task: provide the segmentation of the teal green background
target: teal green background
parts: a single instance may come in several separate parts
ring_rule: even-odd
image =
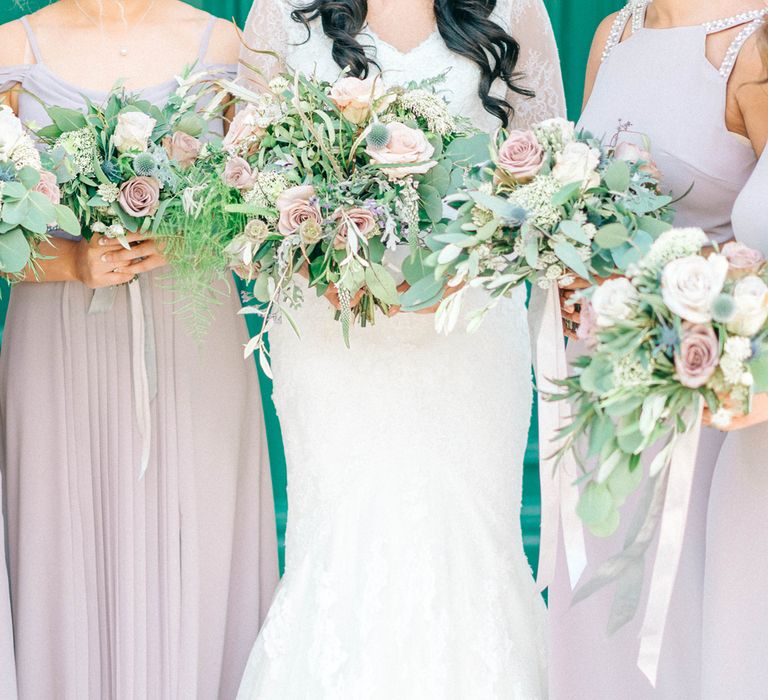
[[[594,30],[601,19],[625,4],[620,0],[546,0],[559,45],[570,115],[574,119],[578,117],[582,98],[583,80],[589,48]],[[533,566],[537,562],[540,507],[538,480],[538,451],[535,414],[526,458],[522,520],[526,550]],[[271,400],[271,387],[267,378],[261,375],[266,416],[281,549],[281,562],[283,551],[283,539],[287,509],[285,463],[279,425]],[[234,19],[242,26],[251,3],[247,0],[193,0],[189,3],[224,18]],[[14,19],[22,13],[18,6],[8,0],[0,0],[0,23]],[[22,0],[21,4],[28,12],[50,3],[43,0]],[[0,312],[0,321],[4,319],[8,297],[7,291],[3,290]],[[516,36],[525,41],[521,30]]]

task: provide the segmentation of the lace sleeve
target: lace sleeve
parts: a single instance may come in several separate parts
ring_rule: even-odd
[[[513,124],[516,128],[524,128],[547,118],[567,116],[564,89],[558,50],[551,22],[543,0],[506,0],[508,7],[508,25],[511,35],[515,37],[521,46],[518,68],[521,84],[535,92],[535,97],[527,99],[513,93],[508,95],[508,99],[515,109]]]
[[[296,29],[301,30],[301,26],[291,20],[290,15],[291,8],[287,0],[254,0],[246,24],[240,56],[239,76],[241,81],[250,87],[257,88],[283,70],[284,66],[283,60],[289,44],[296,42]],[[279,57],[260,52],[271,52]]]

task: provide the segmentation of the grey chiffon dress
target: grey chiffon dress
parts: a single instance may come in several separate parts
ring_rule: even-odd
[[[764,656],[768,646],[768,598],[765,593],[768,576],[768,483],[768,422],[727,434],[718,459],[711,490],[707,523],[706,562],[704,585],[702,691],[702,700],[719,700],[723,698],[762,698],[768,696],[768,665]],[[734,234],[738,240],[768,255],[768,151],[765,151],[753,175],[737,200],[733,213]]]
[[[215,312],[210,330],[201,343],[176,312],[168,269],[145,274],[137,288],[118,287],[111,310],[89,314],[93,292],[80,283],[21,283],[12,292],[0,362],[0,463],[4,480],[9,568],[19,698],[25,699],[100,700],[108,698],[205,699],[233,698],[278,579],[274,509],[259,383],[253,364],[244,362],[241,348],[248,338],[235,293],[225,298]],[[80,109],[84,95],[97,102],[106,96],[71,85],[53,75],[25,17],[34,64],[0,68],[0,90],[20,83],[19,112],[24,122],[48,123],[39,101]],[[135,382],[147,379],[137,375],[137,353],[142,353],[151,378],[151,448],[146,476],[140,478],[143,441],[136,423]],[[142,95],[156,104],[164,103],[176,86],[170,82],[147,88]],[[210,19],[196,60],[203,65],[215,19]],[[132,326],[141,327],[150,341],[143,343]],[[235,67],[207,66],[234,74]]]
[[[727,84],[735,62],[746,41],[757,31],[767,10],[757,11],[702,25],[664,29],[645,28],[645,13],[650,0],[638,0],[619,13],[605,51],[593,92],[579,125],[600,137],[613,138],[623,124],[619,138],[642,144],[642,134],[650,138],[652,154],[663,175],[663,187],[677,197],[690,193],[676,204],[676,227],[701,226],[717,243],[733,238],[731,215],[735,201],[758,161],[748,140],[727,131],[725,120]],[[714,469],[725,434],[707,427],[702,432],[680,565],[671,601],[655,689],[637,666],[641,629],[656,548],[654,543],[647,554],[642,598],[637,616],[612,636],[606,632],[615,586],[609,586],[582,602],[573,605],[561,536],[555,580],[549,592],[551,651],[550,696],[552,700],[615,700],[620,697],[635,700],[701,700],[702,626],[707,512]],[[581,582],[589,580],[601,563],[621,551],[634,505],[627,503],[622,530],[607,540],[588,537],[588,565]],[[740,27],[723,66],[712,66],[705,54],[707,35]],[[569,344],[569,358],[589,352],[581,343]]]

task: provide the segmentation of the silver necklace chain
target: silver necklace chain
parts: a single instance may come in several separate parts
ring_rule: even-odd
[[[146,19],[156,4],[157,0],[151,0],[144,12],[136,22],[131,26],[126,23],[125,41],[118,47],[119,56],[127,57],[129,53],[128,39],[130,38],[129,34],[135,31]],[[81,14],[103,33],[104,28],[102,19],[96,20],[87,12],[82,7],[79,0],[73,0]]]

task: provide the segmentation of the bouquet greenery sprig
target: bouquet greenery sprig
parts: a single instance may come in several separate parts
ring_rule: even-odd
[[[53,124],[40,130],[38,135],[48,146],[53,157],[61,161],[62,197],[84,225],[88,236],[94,233],[118,239],[127,248],[126,233],[137,232],[149,235],[156,233],[171,202],[185,194],[189,198],[186,173],[198,160],[206,155],[206,146],[201,139],[219,103],[216,99],[200,114],[201,85],[206,85],[206,74],[187,71],[178,79],[178,87],[162,108],[116,87],[99,106],[87,100],[85,112],[54,106],[45,107]]]
[[[25,130],[21,122],[9,107],[0,105],[0,273],[14,279],[29,265],[41,257],[38,248],[39,244],[47,240],[49,228],[57,228],[75,236],[80,235],[80,227],[76,217],[70,209],[61,203],[59,185],[54,165],[49,157],[36,149],[34,141]]]
[[[386,90],[378,76],[363,80],[345,76],[332,83],[290,72],[272,80],[266,93],[251,92],[233,83],[223,86],[245,104],[234,120],[223,144],[228,155],[222,176],[242,200],[227,211],[246,215],[244,225],[227,244],[226,252],[232,267],[247,279],[254,279],[254,297],[265,306],[252,308],[265,317],[264,331],[252,340],[247,349],[266,358],[265,335],[278,312],[291,321],[290,311],[303,303],[302,275],[320,296],[332,287],[338,292],[341,310],[338,315],[347,344],[351,324],[356,320],[362,325],[374,322],[377,308],[386,314],[401,302],[399,283],[416,281],[424,275],[420,251],[425,234],[442,225],[444,197],[458,187],[469,167],[487,152],[487,137],[475,133],[464,120],[452,116],[438,90],[443,78]],[[411,253],[402,270],[388,263],[386,253],[402,243],[410,244]],[[426,306],[440,300],[436,289],[421,301]]]
[[[449,287],[480,287],[489,291],[493,302],[470,315],[470,331],[478,326],[495,303],[525,280],[545,290],[554,285],[567,286],[577,277],[589,279],[623,273],[647,252],[656,237],[671,226],[671,198],[659,193],[659,175],[648,152],[629,142],[604,144],[585,132],[576,133],[573,123],[560,119],[549,119],[528,130],[499,131],[493,143],[491,162],[474,172],[475,186],[452,198],[459,217],[445,230],[427,240],[434,253],[427,259],[436,277]],[[437,315],[438,328],[448,331],[455,327],[463,294],[446,296]]]
[[[652,448],[659,448],[648,468],[651,477],[656,477],[669,467],[676,440],[698,420],[702,401],[711,410],[714,424],[725,427],[735,414],[748,413],[753,394],[768,391],[768,271],[762,254],[738,243],[728,243],[721,251],[705,256],[708,238],[700,229],[674,229],[662,234],[642,260],[630,269],[628,277],[609,280],[593,290],[589,301],[583,306],[581,334],[590,344],[590,354],[575,361],[575,375],[559,383],[564,391],[552,399],[571,401],[573,421],[564,431],[564,450],[576,450],[579,460],[586,465],[579,514],[588,528],[597,535],[607,536],[614,532],[620,521],[619,508],[642,480],[641,456]]]

